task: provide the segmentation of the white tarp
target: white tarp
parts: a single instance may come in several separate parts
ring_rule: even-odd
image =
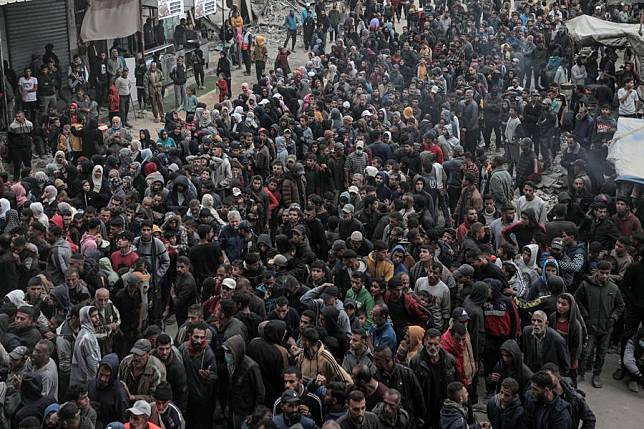
[[[638,70],[644,70],[644,38],[639,34],[640,28],[640,24],[623,24],[607,21],[587,15],[583,15],[564,22],[567,28],[570,36],[575,43],[584,46],[589,45],[600,44],[616,48],[623,47],[630,45],[633,49],[638,58]]]
[[[617,130],[608,149],[608,155],[607,159],[614,164],[618,178],[631,181],[637,179],[644,180],[644,119],[624,118],[618,118]]]
[[[103,40],[127,37],[137,32],[142,30],[141,10],[139,0],[91,0],[84,16],[79,37],[84,41]]]

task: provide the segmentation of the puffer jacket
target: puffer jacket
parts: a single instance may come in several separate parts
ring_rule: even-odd
[[[70,385],[79,384],[86,384],[96,376],[101,356],[100,347],[98,342],[93,324],[90,318],[90,311],[96,308],[88,305],[80,309],[79,315],[81,327],[75,342],[72,358],[71,370]]]

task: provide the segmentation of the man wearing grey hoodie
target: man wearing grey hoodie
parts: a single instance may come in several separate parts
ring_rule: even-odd
[[[101,357],[100,347],[96,337],[96,333],[95,329],[100,326],[100,319],[98,309],[93,306],[86,306],[80,309],[79,315],[81,327],[75,342],[72,358],[70,385],[79,384],[87,384],[90,380],[95,379]]]

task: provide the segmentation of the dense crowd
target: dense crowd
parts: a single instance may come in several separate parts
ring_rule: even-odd
[[[0,428],[131,429],[294,428],[557,429],[594,428],[596,419],[577,383],[601,389],[604,363],[609,350],[622,358],[614,377],[635,393],[644,381],[644,295],[639,280],[644,272],[641,187],[620,181],[605,156],[620,117],[637,117],[640,105],[631,50],[574,50],[563,22],[584,13],[620,22],[638,22],[638,10],[625,5],[611,9],[592,1],[515,2],[516,11],[498,1],[438,2],[351,0],[347,5],[316,3],[288,13],[284,21],[285,42],[271,68],[264,36],[254,34],[236,10],[225,26],[235,44],[217,63],[219,102],[209,107],[195,97],[182,56],[171,71],[177,110],[163,111],[164,76],[158,62],[129,71],[117,48],[88,59],[75,56],[64,85],[57,56],[49,45],[41,62],[18,77],[5,65],[6,88],[15,90],[16,117],[9,126],[7,154],[13,168],[0,175],[0,291]],[[160,130],[129,128],[130,72],[135,72],[140,106],[151,105]],[[232,97],[231,70],[236,64],[257,79]],[[541,192],[540,179],[554,170],[567,176],[556,195]],[[288,64],[300,34],[309,59],[302,66]],[[203,69],[193,63],[200,87]],[[203,55],[192,59],[203,66]]]

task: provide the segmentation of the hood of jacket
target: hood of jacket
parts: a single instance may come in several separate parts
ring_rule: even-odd
[[[325,326],[326,331],[330,335],[335,335],[340,329],[338,323],[340,313],[338,309],[333,306],[326,305],[328,306],[323,307],[321,311],[322,316],[324,316]]]
[[[541,269],[542,267],[541,274],[541,278],[545,281],[547,281],[545,269],[547,265],[553,265],[555,266],[557,271],[556,270],[557,275],[560,275],[560,270],[557,259],[546,259],[543,263]]]
[[[50,294],[57,299],[65,313],[67,313],[71,307],[71,302],[67,285],[63,284],[55,287],[50,291]]]
[[[511,354],[513,359],[512,364],[512,368],[516,368],[518,364],[520,366],[523,364],[522,353],[518,344],[514,339],[510,339],[501,344],[500,350]]]
[[[117,354],[113,353],[104,356],[101,360],[99,364],[99,368],[102,366],[107,366],[111,369],[111,374],[109,382],[104,386],[97,382],[96,385],[99,390],[108,388],[112,386],[116,380],[118,375],[119,365],[119,360]],[[97,372],[97,380],[99,376]]]
[[[490,285],[487,283],[482,281],[478,281],[473,284],[471,293],[468,298],[474,303],[479,306],[485,303],[487,299],[490,294]]]
[[[235,364],[235,369],[239,368],[240,365],[245,356],[245,349],[246,345],[240,334],[234,335],[224,342],[224,347],[228,349],[233,355]]]
[[[22,382],[20,388],[21,397],[24,402],[30,402],[38,400],[42,397],[42,386],[41,375],[34,373],[25,373],[22,378]]]
[[[281,345],[284,339],[286,333],[287,327],[286,323],[281,320],[269,320],[263,330],[263,337],[271,343]]]
[[[81,329],[85,329],[92,333],[95,333],[95,329],[90,317],[91,311],[96,308],[92,306],[85,306],[80,309],[79,316],[81,327]]]
[[[536,264],[538,254],[539,246],[536,244],[531,244],[524,246],[523,251],[527,248],[530,252],[530,258],[528,264],[527,263],[528,268],[536,268],[537,266],[537,262]]]

